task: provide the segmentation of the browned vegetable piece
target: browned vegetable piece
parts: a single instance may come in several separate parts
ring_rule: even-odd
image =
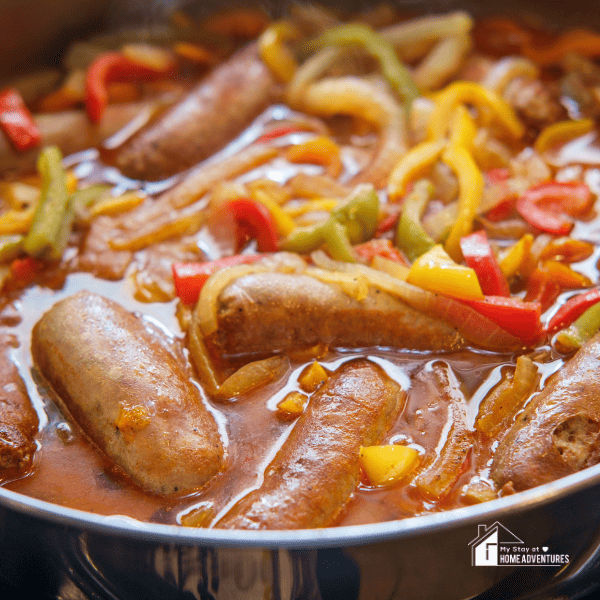
[[[204,405],[199,391],[193,384],[184,362],[167,344],[158,331],[152,333],[150,325],[111,300],[84,291],[56,303],[35,326],[32,335],[32,350],[35,362],[44,376],[51,384],[70,415],[97,446],[140,486],[149,491],[162,495],[193,490],[202,486],[221,469],[223,457],[223,447],[215,421]]]
[[[520,491],[552,481],[597,463],[600,459],[600,335],[596,335],[580,349],[559,372],[554,375],[541,393],[534,397],[502,440],[497,450],[491,470],[491,476],[499,488],[510,482],[516,491]]]
[[[251,492],[236,504],[217,524],[217,528],[258,529],[292,529],[324,527],[333,523],[358,483],[360,474],[359,457],[360,446],[373,445],[379,441],[404,402],[405,395],[398,385],[390,379],[378,365],[366,360],[346,362],[315,394],[282,447],[266,470],[263,483],[260,488]]]
[[[278,273],[259,273],[238,278],[220,292],[217,302],[217,329],[207,340],[221,355],[283,352],[320,343],[340,347],[354,347],[389,346],[398,348],[448,350],[459,347],[465,342],[455,330],[441,321],[414,309],[385,293],[371,287],[363,300],[358,300],[346,294],[339,286],[322,282],[309,276]]]
[[[256,44],[251,44],[220,65],[179,103],[171,108],[154,123],[134,137],[121,148],[116,158],[117,165],[127,176],[151,180],[165,178],[188,168],[209,157],[240,133],[275,97],[275,83],[269,70],[259,57]]]
[[[17,368],[8,356],[9,348],[17,346],[17,341],[13,336],[1,333],[0,338],[0,480],[20,475],[30,468],[36,447],[34,438],[38,430],[39,420]]]

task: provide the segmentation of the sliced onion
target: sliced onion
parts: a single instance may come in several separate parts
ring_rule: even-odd
[[[222,399],[230,399],[247,394],[259,388],[264,386],[275,379],[281,377],[289,368],[289,358],[281,356],[275,356],[262,360],[254,361],[245,365],[239,369],[224,381],[222,385],[216,390],[215,397]]]
[[[509,82],[518,77],[525,77],[529,79],[537,79],[540,74],[539,69],[530,59],[519,56],[508,56],[497,62],[486,74],[481,83],[485,86],[501,96]]]

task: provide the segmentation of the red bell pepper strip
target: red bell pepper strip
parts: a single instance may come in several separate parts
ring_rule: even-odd
[[[32,283],[35,279],[37,275],[43,267],[43,263],[40,261],[32,257],[27,257],[23,258],[17,258],[13,260],[10,266],[11,275],[14,281],[23,286]]]
[[[263,204],[247,198],[239,198],[225,202],[223,209],[231,213],[238,228],[238,233],[244,234],[238,237],[238,246],[245,240],[246,236],[251,239],[255,239],[257,243],[257,247],[260,252],[275,252],[278,248],[279,238],[277,228],[274,220],[270,212]]]
[[[297,126],[280,126],[268,131],[255,140],[258,143],[263,143],[269,141],[294,133],[306,133],[307,130]]]
[[[541,321],[541,306],[539,302],[525,302],[519,298],[510,298],[495,296],[486,296],[485,300],[471,300],[463,302],[495,323],[500,327],[528,344],[537,341],[541,336],[543,332]]]
[[[565,303],[559,309],[549,321],[546,327],[547,333],[551,334],[570,325],[575,321],[589,308],[600,301],[600,289],[595,288],[584,293],[572,297]]]
[[[576,216],[584,213],[592,207],[593,199],[590,189],[585,183],[577,182],[560,182],[552,181],[529,188],[517,201],[516,208],[520,215],[531,225],[541,230],[557,235],[567,235],[571,230],[574,223],[566,216]]]
[[[510,297],[509,285],[499,266],[498,262],[491,248],[484,230],[480,230],[462,238],[460,242],[461,251],[467,265],[474,270],[477,275],[483,294],[487,296],[495,296]]]
[[[379,256],[388,259],[406,266],[408,266],[402,254],[397,248],[393,246],[390,240],[386,239],[373,239],[365,243],[353,246],[354,251],[369,264],[370,264],[375,256]]]
[[[213,261],[202,263],[173,263],[172,270],[176,293],[183,303],[190,305],[195,304],[198,300],[202,288],[210,276],[217,271],[227,267],[243,264],[250,264],[263,257],[260,255],[235,255]]]
[[[25,151],[38,146],[41,142],[41,134],[22,98],[18,91],[11,88],[7,88],[0,93],[0,126],[14,147],[18,151]]]
[[[132,60],[119,52],[108,52],[101,55],[93,61],[86,72],[85,91],[85,101],[87,114],[92,122],[96,123],[100,121],[108,102],[108,93],[107,84],[116,81],[129,81],[150,80],[168,76],[173,69],[173,63],[162,69],[152,68]]]

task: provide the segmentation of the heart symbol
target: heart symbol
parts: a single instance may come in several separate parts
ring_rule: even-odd
[[[545,552],[547,552],[549,548],[547,546],[543,546],[545,547],[542,547],[542,550]]]

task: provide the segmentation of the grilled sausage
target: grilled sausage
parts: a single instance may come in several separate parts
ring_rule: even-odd
[[[111,300],[86,292],[80,292],[55,304],[35,326],[32,335],[32,350],[35,362],[44,376],[51,384],[72,417],[95,444],[142,488],[160,495],[191,490],[204,484],[222,467],[223,447],[215,421],[203,404],[200,393],[189,378],[184,365],[143,321]]]
[[[344,364],[311,399],[306,410],[297,422],[291,433],[267,469],[261,487],[244,496],[217,524],[217,528],[256,529],[293,529],[323,527],[331,525],[342,509],[358,483],[360,474],[359,457],[360,446],[373,445],[379,441],[404,403],[405,395],[397,384],[386,376],[380,367],[369,361],[361,359]]]
[[[155,180],[173,175],[194,165],[210,156],[240,133],[273,100],[275,83],[268,69],[259,57],[256,45],[252,44],[237,53],[218,67],[180,102],[171,108],[154,123],[134,137],[121,148],[116,158],[116,164],[126,175],[137,178]]]
[[[556,374],[542,392],[532,400],[499,444],[491,470],[491,476],[499,487],[511,482],[514,489],[518,491],[541,485],[575,472],[600,461],[600,335],[596,335],[593,339],[586,343],[568,363]]]
[[[38,430],[39,420],[17,368],[8,356],[9,348],[17,345],[16,339],[12,336],[4,334],[0,338],[0,479],[19,475],[26,471],[31,465],[36,447],[34,438]]]
[[[378,346],[425,350],[448,350],[460,347],[464,342],[461,336],[450,326],[417,310],[381,291],[370,288],[366,298],[358,300],[346,294],[341,288],[306,275],[277,273],[258,273],[239,278],[222,290],[217,300],[217,330],[207,337],[207,343],[223,356],[242,354],[283,352],[320,343],[338,347],[367,347]]]

